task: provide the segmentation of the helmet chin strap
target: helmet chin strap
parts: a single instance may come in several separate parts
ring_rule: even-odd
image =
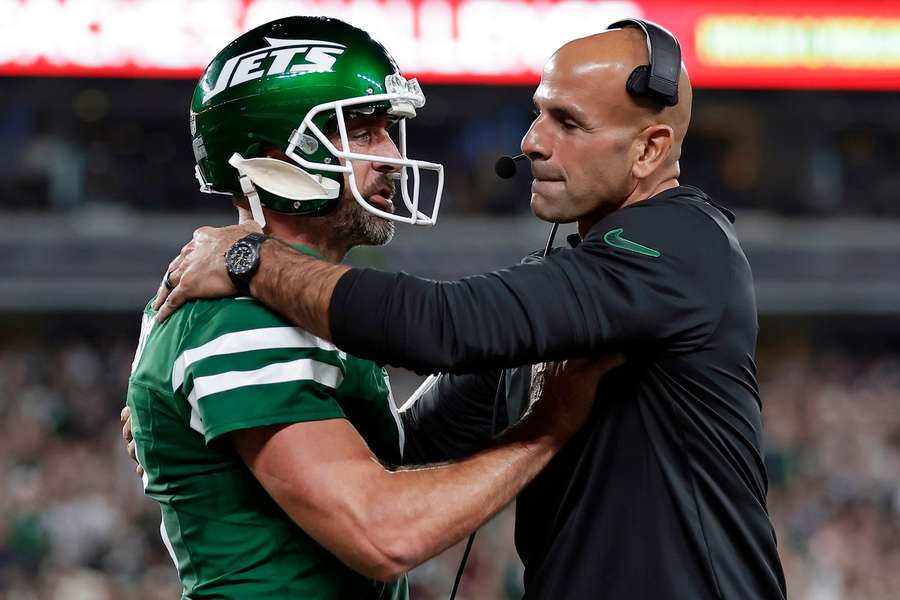
[[[239,180],[243,192],[249,202],[253,219],[259,224],[261,228],[265,228],[266,222],[259,196],[254,185],[246,174],[240,172]]]
[[[252,217],[259,224],[261,228],[265,228],[266,222],[257,190],[253,183],[240,166],[239,162],[236,158],[241,159],[240,155],[235,153],[228,162],[238,170],[240,187],[250,205]]]

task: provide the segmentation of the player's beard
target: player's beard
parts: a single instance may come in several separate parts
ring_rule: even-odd
[[[394,221],[382,218],[367,211],[351,196],[348,201],[342,202],[335,214],[335,229],[337,234],[351,241],[353,245],[369,245],[376,246],[388,244],[393,238],[395,230],[395,225]],[[385,181],[378,181],[369,189],[363,190],[362,196],[367,199],[373,195],[385,185]]]

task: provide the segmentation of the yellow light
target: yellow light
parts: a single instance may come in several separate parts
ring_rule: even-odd
[[[696,28],[696,51],[698,59],[702,64],[719,67],[880,69],[900,69],[900,19],[890,19],[859,17],[774,17],[743,15],[711,15],[700,18]]]

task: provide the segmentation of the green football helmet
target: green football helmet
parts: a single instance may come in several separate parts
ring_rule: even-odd
[[[405,121],[426,103],[416,79],[406,80],[385,48],[362,30],[332,18],[295,16],[272,21],[241,35],[216,55],[198,82],[192,98],[190,121],[197,176],[203,192],[247,196],[255,219],[264,227],[265,223],[261,206],[285,214],[319,216],[336,208],[346,184],[362,208],[383,218],[419,225],[435,225],[443,186],[443,165],[407,158]],[[350,153],[345,114],[382,111],[399,120],[399,158]],[[410,216],[391,214],[372,205],[359,193],[354,176],[354,159],[400,165],[398,192]],[[436,171],[437,185],[430,215],[419,211],[420,170]],[[297,165],[267,157],[264,153],[271,147],[281,149]],[[326,135],[329,126],[340,136],[340,149]],[[412,193],[407,182],[412,173]]]

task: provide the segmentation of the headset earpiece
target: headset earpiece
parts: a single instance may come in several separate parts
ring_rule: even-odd
[[[633,97],[648,98],[660,103],[664,106],[675,106],[678,101],[678,80],[680,76],[681,64],[680,46],[676,38],[664,28],[653,23],[637,19],[625,19],[609,25],[608,29],[631,27],[641,29],[647,42],[649,64],[636,67],[629,76],[625,87]]]
[[[649,76],[649,65],[642,65],[635,68],[630,74],[626,83],[626,89],[631,95],[640,97],[646,95],[647,91],[647,84]]]

